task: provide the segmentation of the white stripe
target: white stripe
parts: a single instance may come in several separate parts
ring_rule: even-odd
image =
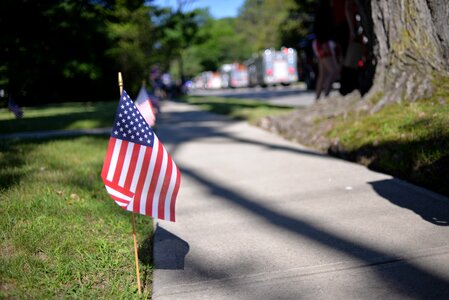
[[[124,163],[120,177],[119,182],[119,186],[124,187],[125,181],[128,173],[129,165],[132,155],[134,144],[135,143],[128,143],[127,151],[126,152],[125,156]]]
[[[176,184],[177,176],[177,168],[173,160],[172,163],[172,172],[170,180],[170,183],[165,200],[165,213],[164,215],[166,220],[171,220],[170,209],[172,199],[172,195]]]
[[[153,217],[158,217],[158,207],[160,194],[165,177],[166,173],[167,163],[167,153],[164,147],[162,146],[163,155],[162,162],[158,179],[155,191],[153,202],[153,208],[152,213],[153,211]]]
[[[151,158],[149,167],[145,178],[145,182],[144,186],[142,190],[140,202],[140,214],[145,214],[145,209],[147,204],[147,200],[151,201],[153,199],[147,199],[148,195],[148,191],[150,186],[152,177],[153,175],[157,157],[158,153],[159,143],[158,139],[155,136],[153,146],[153,151],[151,155]]]
[[[124,203],[122,203],[118,201],[114,200],[116,204],[122,207],[125,207],[127,205]]]
[[[115,145],[114,147],[113,154],[111,158],[110,165],[108,170],[107,179],[108,181],[112,181],[115,171],[117,165],[118,155],[119,155],[121,146],[122,140],[118,139],[116,139]]]
[[[116,190],[106,185],[105,186],[106,188],[108,193],[111,195],[115,196],[126,201],[131,201],[132,199],[132,197],[127,196]]]
[[[146,146],[141,146],[140,149],[137,162],[130,189],[131,192],[134,193],[136,189],[137,184],[140,176],[140,174],[142,167],[142,163],[144,158],[145,152],[147,148]]]

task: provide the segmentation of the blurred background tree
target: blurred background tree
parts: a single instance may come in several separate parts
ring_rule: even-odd
[[[148,78],[150,68],[156,65],[166,71],[170,71],[179,79],[190,78],[205,70],[217,70],[221,64],[247,60],[256,51],[270,47],[278,47],[285,43],[293,46],[298,38],[296,34],[306,32],[306,25],[295,18],[305,13],[303,1],[246,0],[236,18],[214,19],[207,9],[187,10],[189,0],[179,0],[177,8],[157,7],[150,0],[65,0],[61,1],[17,0],[0,1],[0,26],[2,33],[0,43],[0,88],[13,97],[22,105],[35,105],[48,102],[105,100],[116,97],[116,91],[113,87],[117,85],[117,72],[121,71],[125,79],[125,86],[131,94],[136,93],[142,81]]]

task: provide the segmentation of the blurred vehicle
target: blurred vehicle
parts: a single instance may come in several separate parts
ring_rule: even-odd
[[[248,72],[246,66],[242,64],[238,63],[231,64],[225,64],[220,67],[221,81],[221,88],[235,88],[244,87],[248,86]]]
[[[316,82],[318,73],[318,62],[313,50],[312,44],[315,38],[315,34],[309,34],[298,43],[298,80],[304,82],[308,90],[312,90],[315,89]]]
[[[206,86],[207,89],[220,89],[221,87],[221,77],[219,72],[209,72]]]
[[[251,58],[245,62],[248,70],[249,86],[254,86],[259,85],[264,87],[270,85],[278,85],[276,84],[288,85],[298,80],[297,63],[297,53],[295,49],[282,47],[280,51],[276,51],[275,49],[268,49],[256,54]]]

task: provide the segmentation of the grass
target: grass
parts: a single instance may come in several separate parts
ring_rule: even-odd
[[[138,299],[133,247],[131,214],[119,208],[108,195],[101,181],[100,174],[108,142],[108,136],[90,136],[40,140],[0,140],[0,246],[0,299],[52,299],[56,298],[101,299]],[[69,104],[53,107],[25,110],[25,118],[13,121],[21,124],[14,128],[24,130],[89,128],[99,126],[111,126],[116,102],[82,105]],[[152,220],[148,217],[136,215],[141,275],[145,298],[151,298],[151,275],[152,269],[151,248]],[[12,122],[2,111],[0,115],[2,125]],[[9,131],[2,126],[2,132]]]
[[[235,98],[230,98],[211,96],[187,96],[182,100],[188,103],[199,106],[201,109],[219,114],[227,115],[238,120],[245,120],[252,124],[256,124],[261,118],[270,115],[278,115],[287,113],[293,111],[293,108],[273,105],[256,100],[246,100]]]
[[[432,98],[424,99],[414,102],[405,101],[400,104],[390,104],[374,115],[354,115],[336,120],[336,125],[329,133],[329,137],[339,140],[338,156],[362,163],[373,169],[390,174],[449,196],[449,129],[449,92],[442,93],[440,88]]]
[[[18,132],[63,129],[68,130],[110,127],[114,118],[117,105],[117,101],[109,102],[87,103],[66,103],[49,106],[35,107],[23,107],[24,118],[20,119],[15,119],[14,115],[6,109],[0,109],[0,134],[5,134]]]

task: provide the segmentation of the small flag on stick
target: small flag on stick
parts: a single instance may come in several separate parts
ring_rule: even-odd
[[[135,104],[144,118],[147,123],[153,128],[156,122],[156,117],[152,103],[150,97],[147,92],[145,87],[142,85],[137,98],[135,102]]]
[[[11,96],[10,95],[8,102],[8,109],[14,114],[17,119],[19,119],[23,117],[23,112],[19,105],[13,100]]]
[[[107,191],[117,204],[126,210],[164,220],[175,222],[175,204],[181,178],[180,171],[171,157],[126,92],[123,90],[118,106],[101,175]]]

